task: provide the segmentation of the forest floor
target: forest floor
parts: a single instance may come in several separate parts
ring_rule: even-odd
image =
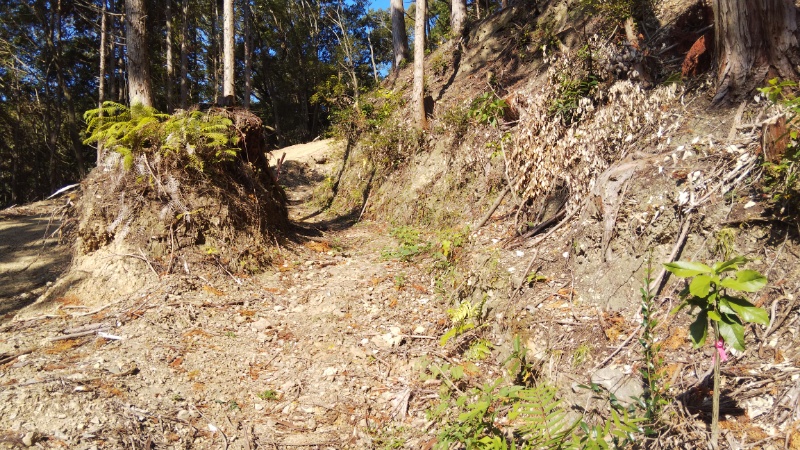
[[[475,263],[464,269],[466,284],[494,280],[500,284],[481,297],[491,317],[480,333],[494,346],[490,356],[468,367],[479,369],[455,384],[446,376],[431,376],[432,371],[463,364],[457,337],[445,348],[439,342],[452,323],[446,312],[453,302],[443,296],[429,258],[399,258],[390,223],[333,214],[315,192],[329,186],[341,164],[340,151],[333,142],[324,142],[278,150],[273,156],[287,154],[278,180],[286,187],[294,229],[276,250],[273,266],[261,274],[247,276],[214,269],[161,276],[131,295],[98,295],[99,300],[72,295],[36,300],[68,265],[69,247],[50,238],[66,198],[0,211],[0,305],[4,315],[0,319],[0,447],[74,448],[267,449],[431,449],[441,425],[430,416],[444,388],[463,393],[501,376],[512,332],[523,331],[523,343],[541,376],[556,386],[569,404],[588,405],[590,394],[576,386],[613,380],[640,390],[636,304],[617,312],[580,299],[580,263],[586,256],[570,256],[571,240],[557,234],[537,247],[505,245],[509,226],[497,219],[469,235],[469,252]],[[762,334],[754,351],[738,355],[724,368],[725,391],[738,400],[737,411],[723,422],[723,438],[734,448],[775,449],[800,443],[795,424],[800,395],[795,306],[794,287],[799,249],[787,232],[777,250],[764,250],[774,297],[769,313],[779,323]],[[669,440],[657,443],[663,448],[702,446],[708,429],[703,417],[709,398],[702,382],[707,377],[713,346],[698,353],[688,348],[685,316],[668,316],[678,285],[673,282],[659,300],[659,333],[672,398],[666,420]],[[532,254],[548,262],[514,303],[505,294],[525,273]],[[745,254],[754,254],[766,237],[756,227],[738,231]],[[611,298],[621,297],[618,286],[597,281],[593,288]],[[597,265],[609,278],[632,277],[618,265]],[[665,233],[664,246],[673,247],[671,236]]]
[[[18,289],[33,291],[47,278],[40,274],[23,288],[9,282],[2,284],[3,309],[8,312],[0,329],[0,442],[12,447],[37,445],[53,448],[374,448],[376,436],[391,421],[415,431],[403,434],[408,448],[424,448],[432,436],[419,398],[436,393],[434,387],[421,385],[413,360],[438,346],[437,323],[447,316],[431,299],[429,276],[416,265],[383,259],[380,251],[393,243],[382,223],[347,223],[316,238],[287,243],[274,270],[247,278],[217,273],[162,276],[159,282],[136,295],[101,305],[87,305],[78,297],[58,298],[46,305],[36,304],[20,310]],[[47,251],[40,252],[48,213],[62,201],[4,213],[2,227],[3,244],[18,250],[3,253],[3,276],[18,281],[9,260],[51,273],[66,262],[68,248],[45,241]],[[308,201],[314,185],[287,181],[293,219],[312,215],[314,209]],[[313,143],[314,151],[295,146],[286,159],[298,161],[286,177],[309,167],[307,158],[325,153],[327,146]],[[329,228],[323,213],[312,222],[295,222],[302,230]]]

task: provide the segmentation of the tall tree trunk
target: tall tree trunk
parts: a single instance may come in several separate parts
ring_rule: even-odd
[[[101,33],[99,61],[98,101],[98,107],[101,108],[106,96],[106,66],[108,42],[107,7],[107,0],[101,0]],[[96,162],[99,165],[102,153],[102,143],[97,143]],[[103,116],[102,108],[99,113],[100,117]]]
[[[207,50],[206,59],[207,80],[211,81],[212,89],[212,98],[214,104],[219,104],[219,93],[220,81],[218,77],[218,65],[221,54],[221,48],[219,47],[218,30],[219,9],[217,0],[211,0],[209,13],[210,17],[210,22],[209,45]]]
[[[476,17],[479,21],[481,19],[480,2],[480,0],[475,0],[474,3],[475,5]]]
[[[126,37],[128,64],[128,86],[130,105],[139,104],[149,107],[153,107],[153,100],[150,76],[149,61],[147,54],[147,39],[145,22],[146,16],[145,4],[144,0],[125,0]]]
[[[224,27],[223,36],[224,46],[223,50],[224,60],[223,105],[232,106],[235,100],[234,85],[234,43],[235,39],[234,20],[233,0],[224,0],[224,8],[223,17]]]
[[[394,58],[393,63],[393,68],[396,72],[402,63],[409,59],[409,49],[408,40],[405,23],[405,13],[403,4],[403,0],[391,0],[391,13],[392,31],[393,53]]]
[[[82,177],[86,175],[86,169],[83,154],[83,144],[79,134],[79,127],[73,99],[70,91],[67,85],[64,75],[66,71],[63,59],[62,44],[62,39],[61,0],[59,0],[56,7],[54,24],[55,28],[55,36],[53,44],[53,51],[55,56],[53,60],[56,71],[56,78],[60,92],[61,97],[58,101],[58,115],[62,114],[62,105],[66,104],[67,115],[66,128],[72,142],[72,149],[79,175]],[[57,138],[60,133],[57,132]]]
[[[424,103],[424,72],[425,38],[426,8],[426,0],[416,0],[415,28],[414,43],[414,71],[412,100],[414,103],[413,110],[414,119],[416,127],[421,130],[426,128],[426,119]]]
[[[180,73],[180,106],[183,110],[188,108],[188,63],[189,59],[188,50],[188,24],[189,20],[188,7],[189,3],[188,0],[183,0],[181,8],[182,21],[181,24]]]
[[[165,42],[166,50],[165,54],[166,64],[166,87],[165,85],[167,108],[167,112],[172,113],[174,108],[173,101],[174,68],[173,65],[173,31],[172,8],[172,0],[166,0],[165,11],[166,33]]]
[[[250,6],[249,1],[245,1],[243,13],[244,15],[244,66],[244,89],[242,103],[244,108],[249,109],[250,105],[250,99],[252,92],[252,39]]]
[[[452,34],[454,38],[458,38],[462,37],[465,29],[467,12],[466,0],[452,0],[451,13],[451,19],[450,17]]]
[[[757,87],[764,84],[767,78],[777,76],[796,79],[797,73],[795,69],[800,61],[798,57],[798,46],[797,11],[794,0],[713,0],[717,65],[717,92],[714,98],[714,103],[724,99],[735,100],[748,95]]]
[[[105,99],[106,91],[106,67],[108,39],[107,14],[107,4],[106,0],[101,0],[101,27],[100,38],[99,61],[98,101],[98,107],[102,107],[102,104]]]
[[[501,7],[502,9],[506,9],[508,6],[508,0],[501,0]]]

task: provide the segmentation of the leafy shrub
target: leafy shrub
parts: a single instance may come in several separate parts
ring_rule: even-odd
[[[764,166],[765,170],[764,175],[765,189],[771,196],[772,202],[778,206],[781,213],[794,213],[800,205],[800,168],[797,167],[800,160],[800,147],[798,143],[798,136],[800,129],[798,118],[800,114],[800,100],[793,91],[799,86],[796,82],[786,80],[782,81],[776,78],[770,80],[768,86],[758,90],[766,95],[769,100],[788,108],[790,114],[787,123],[789,141],[787,150],[781,161],[777,163],[765,162]]]
[[[497,127],[504,116],[508,107],[507,102],[492,92],[487,92],[473,100],[468,113],[469,118],[480,124],[485,124]]]

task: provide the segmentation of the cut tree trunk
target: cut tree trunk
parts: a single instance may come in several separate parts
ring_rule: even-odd
[[[415,26],[414,45],[414,71],[412,100],[414,103],[414,118],[416,127],[421,130],[426,128],[426,119],[424,103],[424,72],[425,38],[426,6],[426,0],[416,0]]]
[[[798,56],[797,9],[794,0],[713,0],[715,27],[715,44],[717,60],[717,90],[714,100],[715,104],[725,99],[736,101],[752,93],[755,88],[764,85],[767,79],[773,77],[796,78],[797,72],[795,68],[800,60]]]
[[[409,47],[405,24],[405,13],[403,4],[403,0],[391,0],[392,41],[393,41],[394,71],[398,71],[402,63],[409,59]]]
[[[128,63],[128,84],[130,104],[141,104],[149,107],[153,107],[153,101],[146,41],[146,28],[145,24],[146,14],[144,0],[125,0],[126,36]]]

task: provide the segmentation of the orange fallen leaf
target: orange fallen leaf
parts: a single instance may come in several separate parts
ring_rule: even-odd
[[[203,286],[203,290],[218,296],[222,296],[226,294],[222,291],[211,286],[205,285],[207,286]]]
[[[321,253],[327,252],[331,250],[331,248],[329,244],[325,242],[310,241],[303,244],[308,248],[314,251]]]

